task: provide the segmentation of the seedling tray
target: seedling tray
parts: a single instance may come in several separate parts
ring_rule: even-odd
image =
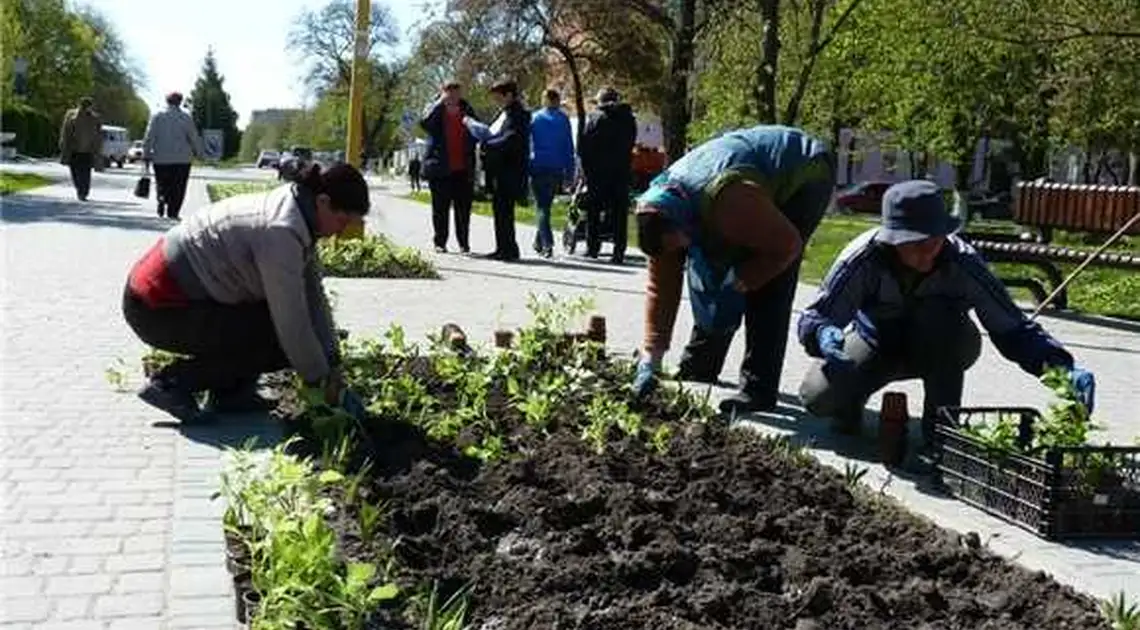
[[[955,498],[1013,523],[1047,540],[1087,538],[1140,539],[1140,447],[1102,446],[1060,447],[1030,454],[997,452],[962,429],[998,414],[1013,414],[1019,417],[1018,443],[1023,446],[1031,442],[1034,424],[1041,419],[1040,413],[1033,408],[986,407],[982,408],[944,408],[939,411],[941,420],[935,430],[935,481]],[[1099,474],[1088,472],[1093,461],[1098,463]]]

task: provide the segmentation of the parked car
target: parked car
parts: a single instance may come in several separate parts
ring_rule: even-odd
[[[256,162],[256,166],[258,169],[265,168],[277,168],[281,155],[276,151],[261,151],[258,156]]]
[[[879,181],[870,181],[862,182],[852,185],[836,194],[834,204],[840,213],[855,213],[880,214],[883,195],[893,182]]]
[[[131,145],[127,129],[122,127],[107,125],[102,125],[101,130],[103,138],[102,159],[102,166],[107,167],[114,163],[121,169],[126,162]]]
[[[143,158],[143,141],[139,140],[135,140],[132,144],[127,153],[127,161],[132,164],[142,160]]]

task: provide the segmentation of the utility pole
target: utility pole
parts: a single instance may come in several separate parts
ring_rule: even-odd
[[[369,37],[370,0],[356,0],[354,52],[350,87],[345,160],[358,168],[362,168],[363,122],[363,99],[367,77]],[[363,236],[363,220],[352,222],[346,230],[344,236],[351,238]]]

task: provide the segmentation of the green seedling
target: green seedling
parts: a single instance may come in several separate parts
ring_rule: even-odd
[[[660,455],[666,455],[670,447],[673,435],[673,430],[668,424],[660,424],[652,432],[650,438],[650,443],[654,450]]]
[[[374,541],[383,515],[383,510],[381,505],[371,503],[363,502],[359,505],[359,525],[362,539],[369,544]]]
[[[453,594],[445,601],[441,603],[438,597],[438,583],[434,583],[426,602],[422,602],[422,595],[420,599],[421,605],[427,609],[423,615],[422,630],[463,630],[465,626],[467,607],[467,589],[461,589]]]
[[[317,250],[320,263],[327,275],[333,277],[362,277],[434,279],[440,277],[433,263],[414,248],[398,246],[385,237],[378,235],[367,235],[361,238],[347,239],[331,237],[318,241]]]
[[[849,490],[854,490],[870,470],[865,467],[861,467],[849,461],[845,466],[843,475],[844,483]]]
[[[1104,617],[1111,625],[1114,630],[1140,630],[1140,605],[1128,602],[1125,593],[1121,591],[1111,598],[1102,601],[1100,605],[1101,612]]]
[[[121,393],[129,391],[129,386],[127,374],[127,366],[125,362],[122,358],[116,358],[112,364],[105,371],[105,378],[114,391]]]

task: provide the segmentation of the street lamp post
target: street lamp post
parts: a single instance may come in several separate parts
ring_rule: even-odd
[[[366,69],[369,44],[369,32],[370,0],[356,0],[354,51],[349,97],[346,146],[346,161],[358,168],[362,168],[363,122],[363,99],[367,77]],[[345,232],[345,236],[358,237],[363,235],[363,221],[354,221]]]

